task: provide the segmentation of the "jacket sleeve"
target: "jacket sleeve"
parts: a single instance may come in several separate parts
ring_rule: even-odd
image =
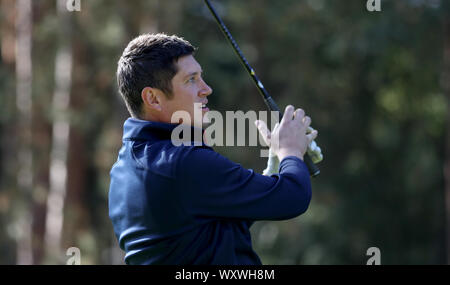
[[[177,170],[180,184],[180,191],[179,195],[182,204],[188,213],[195,216],[226,218],[233,218],[253,220],[281,220],[293,218],[305,212],[309,205],[311,198],[311,186],[309,173],[306,166],[302,160],[293,156],[287,157],[280,162],[279,174],[269,177],[256,173],[250,169],[246,169],[224,157],[210,148],[192,147],[187,150],[179,161]]]

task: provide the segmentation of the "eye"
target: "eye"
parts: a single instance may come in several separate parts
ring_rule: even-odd
[[[196,81],[196,80],[195,76],[193,76],[189,78],[188,81],[188,82],[193,83],[197,82]]]

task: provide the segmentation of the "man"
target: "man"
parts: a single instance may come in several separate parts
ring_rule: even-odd
[[[126,264],[262,264],[252,247],[249,228],[255,220],[280,220],[293,218],[305,212],[311,199],[311,187],[307,168],[302,160],[308,145],[317,135],[316,131],[306,134],[311,119],[300,109],[288,106],[278,127],[271,134],[262,120],[256,122],[262,136],[271,146],[271,150],[280,160],[279,173],[269,177],[258,174],[227,159],[205,144],[175,146],[171,140],[171,133],[178,125],[188,123],[182,121],[172,124],[171,117],[177,111],[185,111],[193,117],[196,111],[205,114],[208,110],[206,105],[213,90],[203,80],[201,67],[194,57],[194,49],[190,43],[178,37],[161,34],[145,34],[129,42],[118,63],[117,77],[120,92],[131,115],[124,123],[123,144],[117,161],[112,168],[109,198],[109,212],[120,247],[126,252],[125,260]],[[271,141],[274,136],[279,139]]]

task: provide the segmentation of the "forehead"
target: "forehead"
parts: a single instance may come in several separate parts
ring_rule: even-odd
[[[201,67],[200,65],[191,54],[186,56],[180,57],[176,63],[178,70],[177,75],[181,76],[185,76],[195,72],[201,72]]]

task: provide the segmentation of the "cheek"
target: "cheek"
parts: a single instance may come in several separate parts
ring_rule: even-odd
[[[191,87],[189,88],[184,89],[182,93],[181,94],[183,98],[182,97],[182,101],[186,104],[192,105],[193,108],[193,104],[196,100],[196,94],[197,94],[194,87]]]
[[[185,110],[193,110],[194,106],[194,102],[196,102],[197,92],[196,93],[197,88],[196,85],[187,85],[187,86],[176,88],[174,90],[174,99],[178,103],[174,104],[180,109]]]

